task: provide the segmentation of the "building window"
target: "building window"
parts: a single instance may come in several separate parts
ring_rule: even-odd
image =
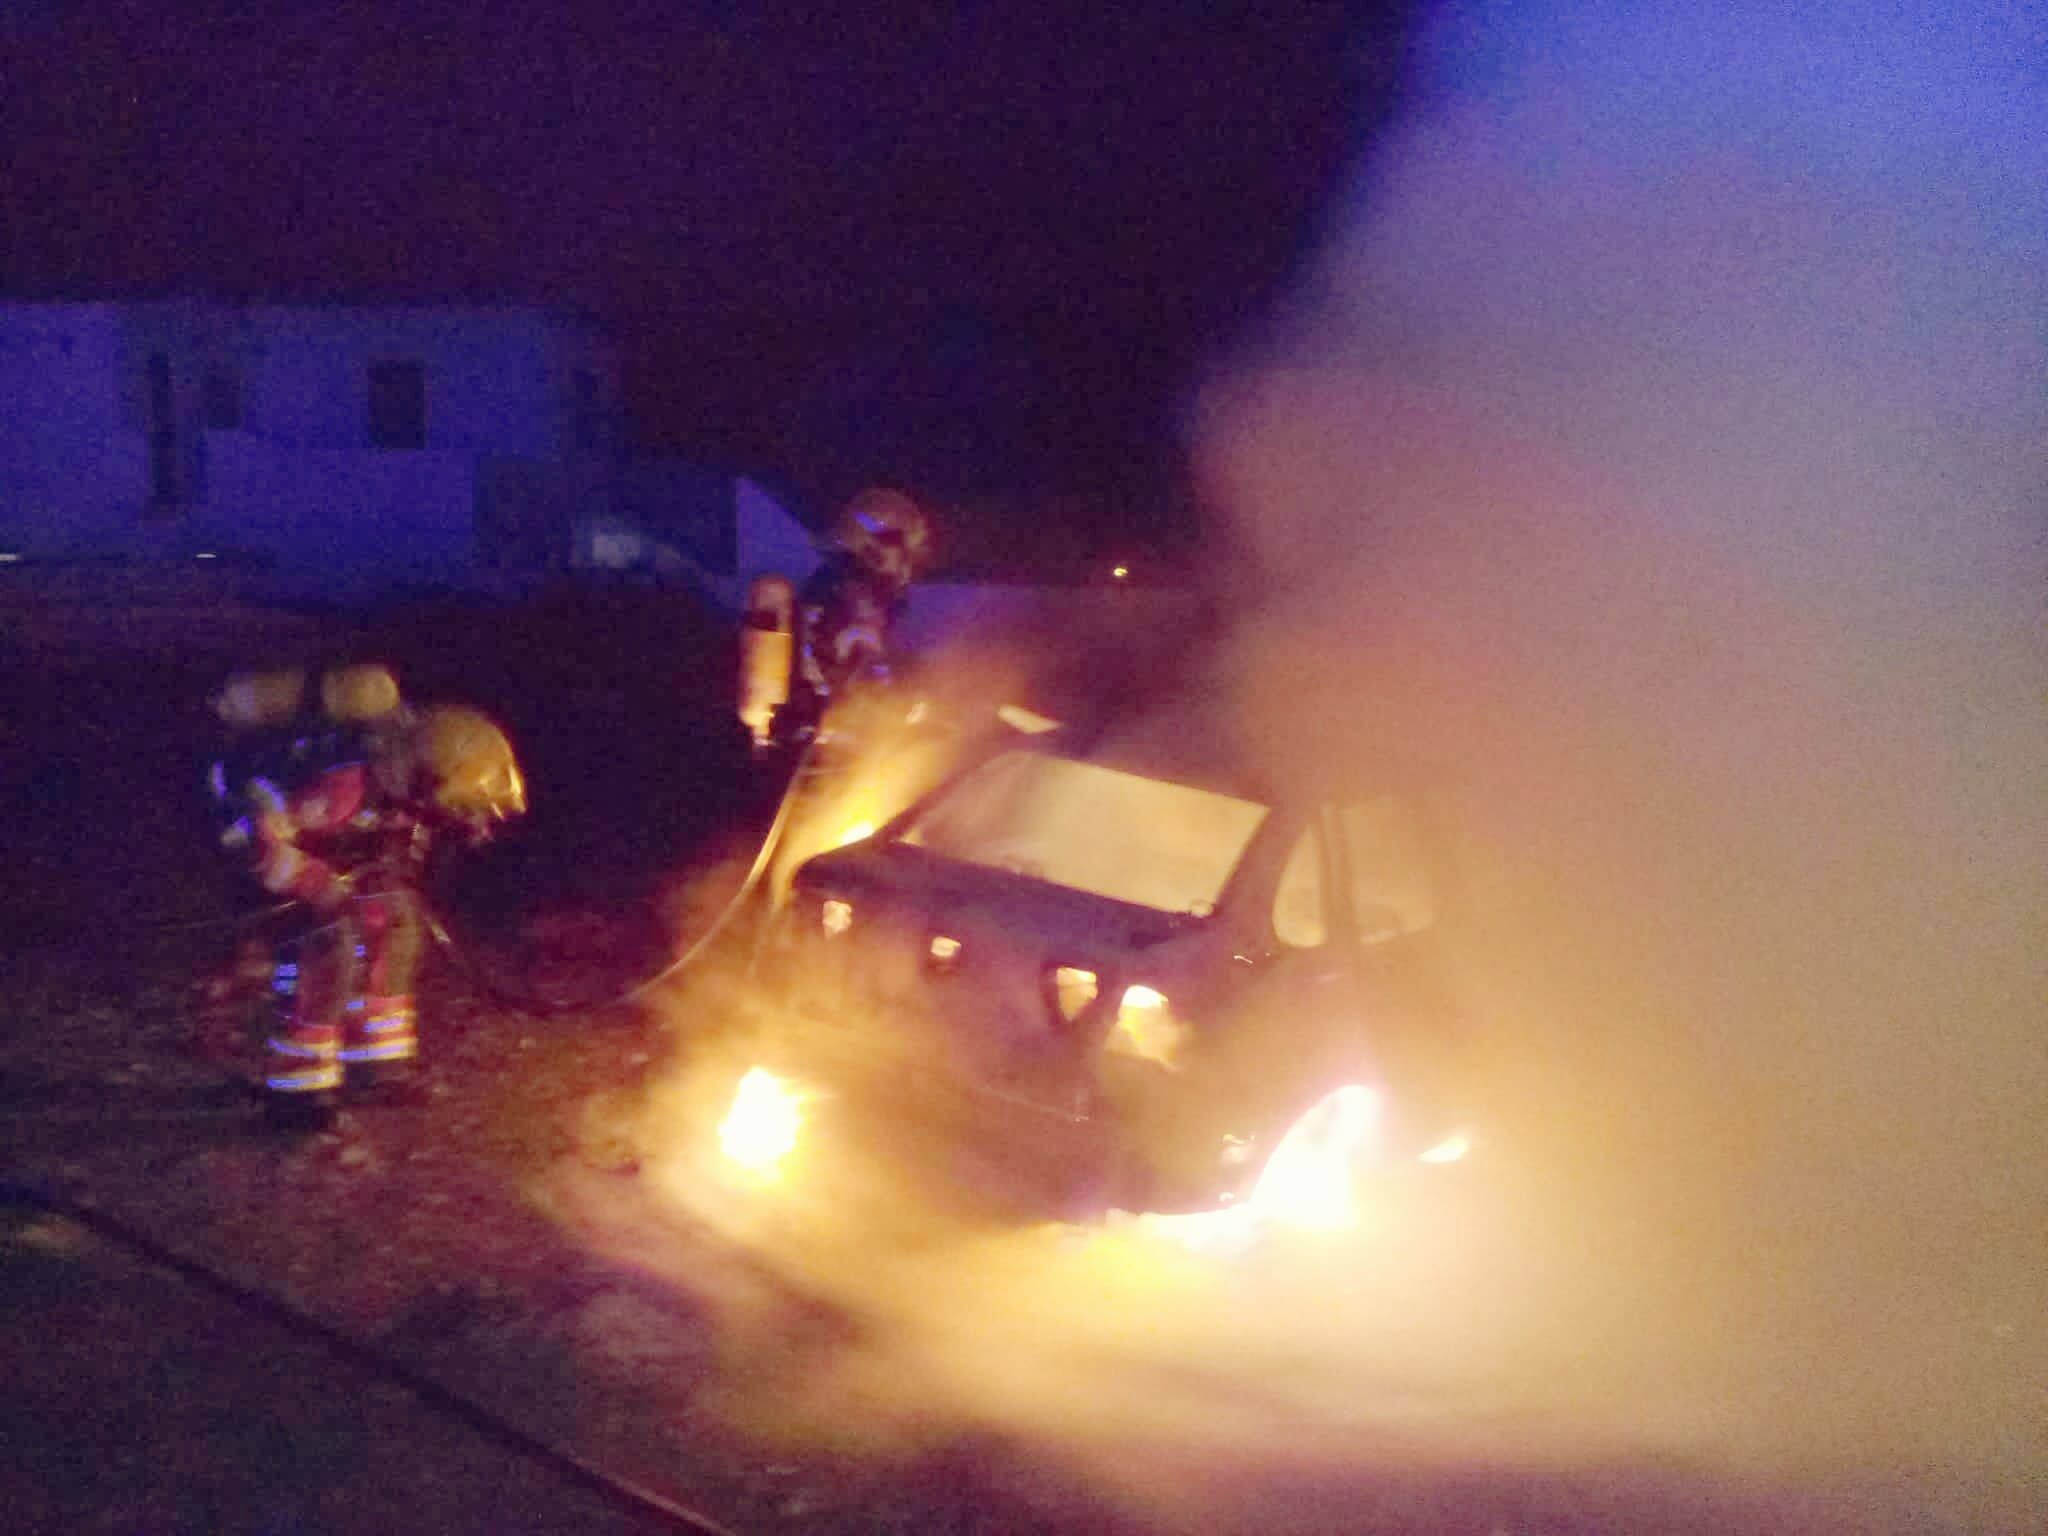
[[[208,370],[203,379],[204,421],[209,430],[240,430],[243,424],[242,382],[239,371],[231,366],[222,366]]]
[[[416,360],[372,362],[369,369],[368,423],[371,446],[388,450],[420,450],[426,447],[426,393],[424,364]]]

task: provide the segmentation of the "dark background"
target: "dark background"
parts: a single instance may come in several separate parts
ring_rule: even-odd
[[[0,296],[83,298],[189,290],[262,299],[497,298],[575,302],[613,321],[627,344],[629,401],[638,447],[777,476],[825,496],[871,474],[921,481],[943,498],[1058,491],[1056,515],[1111,537],[1184,534],[1175,494],[1174,406],[1192,363],[1224,342],[1299,265],[1334,181],[1356,162],[1394,100],[1412,19],[1400,0],[1355,4],[1082,5],[550,4],[425,0],[407,6],[11,0],[0,6]]]

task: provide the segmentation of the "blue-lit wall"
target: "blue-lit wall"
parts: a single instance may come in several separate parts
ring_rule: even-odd
[[[146,440],[125,418],[120,383],[122,344],[119,314],[107,305],[29,305],[0,310],[0,550],[63,550],[137,523],[147,491]]]
[[[0,307],[0,550],[35,557],[191,558],[204,551],[259,561],[268,587],[280,595],[354,602],[406,584],[475,585],[517,576],[478,548],[480,467],[488,460],[564,464],[605,451],[602,424],[616,407],[617,361],[602,339],[580,323],[539,310],[409,306],[296,308],[221,306],[188,301],[147,304],[23,305]],[[425,447],[384,449],[371,443],[368,371],[374,361],[418,362],[425,378]],[[166,499],[151,441],[167,419],[174,424],[175,493]],[[209,423],[207,377],[231,379],[235,424]],[[169,395],[150,376],[152,358],[169,360]]]

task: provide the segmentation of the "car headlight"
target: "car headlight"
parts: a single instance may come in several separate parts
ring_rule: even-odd
[[[1177,1070],[1188,1033],[1187,1026],[1176,1018],[1165,995],[1148,985],[1134,984],[1126,987],[1119,1002],[1117,1016],[1104,1047],[1112,1052],[1152,1062],[1170,1071]]]

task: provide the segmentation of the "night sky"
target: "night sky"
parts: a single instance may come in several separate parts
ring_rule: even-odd
[[[921,398],[893,435],[1015,479],[1084,481],[1171,450],[1161,424],[1186,365],[1248,316],[1300,258],[1335,182],[1357,159],[1397,87],[1407,11],[1399,5],[816,5],[757,3],[558,6],[427,0],[404,6],[0,0],[0,291],[54,298],[193,288],[273,298],[474,296],[573,300],[612,318],[629,344],[629,384],[643,445],[799,475],[881,397]],[[907,449],[874,424],[882,455]]]

